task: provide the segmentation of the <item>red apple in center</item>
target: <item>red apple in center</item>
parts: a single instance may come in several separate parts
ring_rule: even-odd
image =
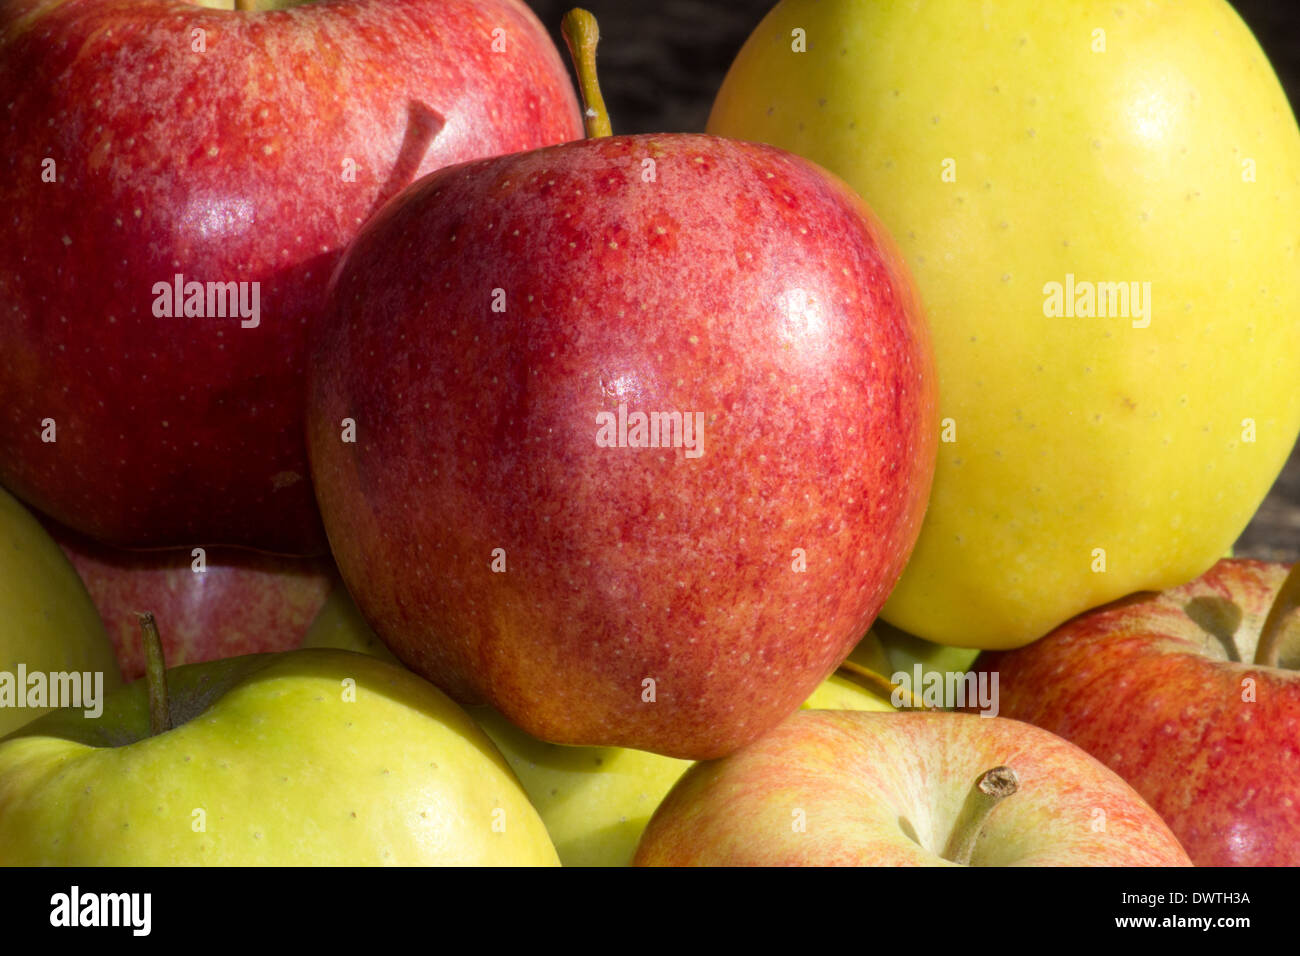
[[[1300,634],[1295,609],[1300,600],[1300,564],[1289,576],[1286,565],[1227,558],[1190,584],[1160,593],[1142,593],[1076,618],[1037,642],[1012,652],[981,655],[976,669],[999,674],[1000,714],[1034,723],[1079,745],[1120,774],[1163,816],[1197,865],[1300,865]]]
[[[486,700],[531,734],[553,742],[630,747],[692,759],[734,751],[795,710],[861,639],[907,560],[926,505],[935,456],[935,381],[927,331],[903,259],[860,197],[814,164],[772,147],[684,134],[605,137],[453,167],[412,185],[365,228],[342,264],[314,350],[309,406],[309,449],[322,512],[339,569],[365,617],[403,662],[466,702]]]
[[[318,313],[328,277],[343,249],[373,210],[418,176],[451,163],[574,139],[581,131],[575,96],[554,45],[521,0],[332,0],[280,12],[225,12],[173,0],[14,0],[0,8],[0,344],[0,484],[63,524],[118,547],[153,547],[228,544],[286,553],[317,553],[325,546],[305,460],[303,395],[307,323]]]

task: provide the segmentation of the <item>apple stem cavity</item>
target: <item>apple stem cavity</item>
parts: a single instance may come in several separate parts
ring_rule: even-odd
[[[1292,565],[1288,574],[1275,597],[1260,633],[1253,663],[1257,666],[1278,667],[1281,650],[1296,629],[1295,625],[1300,616],[1293,613],[1300,605],[1300,561]]]
[[[907,688],[894,683],[884,676],[851,660],[846,660],[839,665],[838,671],[848,679],[879,695],[892,700],[896,693],[902,700],[902,709],[917,710],[932,710],[920,698]]]
[[[598,82],[596,66],[596,49],[599,39],[599,29],[595,16],[583,8],[573,8],[563,17],[561,29],[573,62],[584,107],[584,123],[587,139],[612,136],[611,123]]]
[[[970,865],[970,860],[980,835],[990,815],[1001,801],[1017,792],[1019,785],[1018,776],[1012,768],[1004,765],[989,769],[977,779],[966,800],[950,835],[943,857],[951,862],[961,865]]]
[[[150,611],[138,614],[143,633],[143,643],[146,660],[146,679],[149,699],[150,719],[150,736],[156,736],[172,729],[168,695],[165,658],[159,632],[153,615]]]

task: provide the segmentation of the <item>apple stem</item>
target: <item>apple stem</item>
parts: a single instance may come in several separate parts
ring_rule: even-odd
[[[1300,617],[1292,613],[1300,606],[1300,561],[1292,565],[1288,574],[1275,597],[1261,631],[1254,659],[1255,666],[1278,667],[1281,649],[1286,640],[1295,629],[1294,625]]]
[[[838,669],[844,676],[867,689],[887,698],[891,698],[895,692],[901,692],[905,709],[931,710],[910,690],[892,682],[884,676],[851,660],[846,660],[840,664]]]
[[[146,660],[146,674],[150,711],[150,735],[155,736],[172,729],[168,695],[165,658],[159,633],[153,614],[149,612],[138,613],[143,632],[143,643]]]
[[[257,0],[235,0],[234,5],[234,10],[241,12],[256,12],[257,8]]]
[[[993,810],[1001,801],[1015,793],[1019,787],[1018,776],[1012,768],[1004,765],[989,769],[977,779],[966,800],[950,835],[943,857],[951,862],[961,865],[968,865],[981,832]]]
[[[596,66],[596,49],[599,39],[599,29],[595,16],[583,8],[573,8],[563,17],[561,29],[570,53],[584,105],[584,123],[587,139],[612,136],[611,123],[598,82]]]

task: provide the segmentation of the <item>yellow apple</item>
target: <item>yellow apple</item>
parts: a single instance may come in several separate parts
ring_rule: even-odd
[[[692,762],[633,749],[606,747],[580,747],[551,744],[525,733],[489,706],[467,709],[504,755],[545,824],[564,866],[620,866],[629,865],[641,832],[666,793]]]
[[[842,672],[837,671],[824,680],[801,706],[801,709],[834,710],[889,711],[894,709],[885,693],[872,691]],[[877,674],[887,681],[892,671],[890,661],[882,644],[873,630],[867,634],[850,655],[848,660]]]
[[[820,163],[856,187],[892,232],[907,259],[930,320],[940,382],[942,424],[937,473],[921,539],[882,616],[907,632],[942,644],[998,649],[1026,644],[1081,611],[1138,590],[1163,590],[1199,576],[1231,545],[1265,495],[1300,431],[1300,132],[1276,77],[1249,31],[1224,0],[1072,1],[786,0],[771,12],[745,44],[719,92],[708,126],[711,133],[776,144]]]
[[[329,594],[324,605],[310,625],[302,643],[303,648],[335,648],[364,653],[397,664],[397,659],[378,637],[364,619],[343,585],[336,585]]]
[[[65,672],[101,674],[105,694],[122,683],[113,648],[96,610],[80,578],[60,548],[29,512],[4,490],[0,488],[0,670],[16,682],[20,664],[27,674]],[[0,738],[44,713],[47,708],[5,706],[0,706]]]
[[[624,866],[630,863],[642,831],[664,797],[692,762],[633,749],[564,746],[545,742],[517,728],[492,708],[484,706],[467,709],[504,755],[545,824],[564,866]],[[344,648],[396,660],[364,621],[344,589],[336,588],[310,629],[303,646]],[[892,711],[889,701],[836,673],[816,688],[804,708]],[[853,660],[874,670],[882,664],[875,646],[865,641],[854,653]]]
[[[877,621],[868,637],[878,640],[889,669],[882,672],[888,676],[901,672],[912,676],[916,665],[920,664],[923,674],[933,671],[945,674],[951,672],[964,673],[970,670],[979,653],[976,649],[943,645],[924,640],[902,631],[882,621]]]
[[[137,681],[111,696],[100,720],[69,709],[47,715],[0,742],[0,862],[11,865],[131,866],[193,865],[558,865],[558,858],[542,822],[501,755],[465,712],[434,686],[402,668],[358,653],[321,649],[253,655],[182,666],[166,672],[172,719],[170,729],[152,730],[147,681]]]

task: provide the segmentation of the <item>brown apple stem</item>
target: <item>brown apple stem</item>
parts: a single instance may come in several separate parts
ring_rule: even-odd
[[[143,643],[146,660],[146,679],[149,697],[150,717],[150,735],[155,736],[172,729],[169,705],[165,659],[160,636],[153,614],[149,611],[138,614],[143,632]]]
[[[240,12],[256,12],[258,9],[257,0],[235,0],[234,9]]]
[[[905,709],[930,710],[916,695],[906,688],[892,682],[884,676],[850,660],[846,660],[839,665],[838,671],[848,679],[879,695],[890,699],[896,691],[901,693]]]
[[[999,803],[1016,792],[1019,786],[1018,776],[1013,769],[1007,766],[999,766],[985,772],[977,779],[966,800],[950,835],[943,857],[951,862],[961,865],[968,865],[980,835],[990,815]]]
[[[1261,631],[1254,659],[1255,666],[1278,667],[1281,648],[1295,629],[1300,616],[1293,613],[1300,605],[1300,561],[1294,563],[1274,599]]]
[[[588,138],[609,137],[612,133],[612,127],[599,85],[596,67],[596,49],[599,38],[599,29],[595,16],[583,8],[573,8],[562,19],[562,33],[566,41],[578,80],[579,89],[584,105],[584,126]]]

